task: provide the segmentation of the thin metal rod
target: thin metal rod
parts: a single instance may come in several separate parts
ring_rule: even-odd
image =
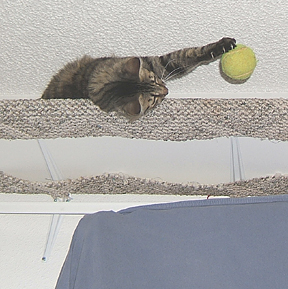
[[[44,254],[42,258],[43,261],[47,261],[48,257],[49,257],[58,234],[59,230],[63,217],[62,215],[58,214],[54,214],[51,221],[50,228],[47,240],[45,249]],[[62,175],[58,169],[56,164],[45,143],[44,140],[40,140],[38,139],[37,141],[45,161],[48,170],[51,178],[53,180],[59,180],[63,179]]]
[[[230,143],[231,151],[230,156],[231,160],[230,161],[230,181],[234,182],[238,180],[243,180],[245,179],[245,175],[242,157],[240,147],[239,141],[238,137],[231,137],[230,139]]]
[[[63,218],[63,215],[57,214],[53,214],[49,232],[47,240],[46,246],[42,259],[43,261],[47,261],[47,260],[50,256],[52,249],[55,243],[56,238],[59,232],[60,226],[62,222]]]
[[[233,137],[231,137],[230,140],[231,151],[230,158],[231,156],[230,171],[230,181],[235,182],[236,177],[235,174],[235,165],[234,152],[234,148]]]
[[[39,146],[42,154],[45,161],[45,163],[49,173],[52,180],[59,180],[63,179],[63,178],[53,158],[46,145],[44,140],[37,140]]]
[[[244,167],[243,164],[241,152],[240,147],[239,141],[238,137],[235,137],[236,146],[237,150],[237,156],[238,164],[239,176],[241,181],[245,179]]]

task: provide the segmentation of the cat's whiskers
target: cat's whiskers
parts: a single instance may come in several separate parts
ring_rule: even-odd
[[[187,67],[190,67],[187,65],[185,66],[179,67],[170,72],[165,78],[164,80],[165,82],[169,80],[173,77],[175,77],[181,73],[184,72]],[[176,71],[179,70],[181,71],[179,71],[175,74],[172,74]]]
[[[166,64],[164,68],[160,79],[163,81],[165,80],[167,76],[164,78],[164,76],[167,66],[172,62],[176,60],[174,59],[170,59],[172,60],[169,60],[167,64]]]
[[[183,68],[181,67],[179,67],[173,70],[164,78],[164,82],[168,81],[168,80],[174,76],[174,74],[173,73],[178,70]]]

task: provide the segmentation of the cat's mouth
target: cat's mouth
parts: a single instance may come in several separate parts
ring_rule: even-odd
[[[156,92],[155,92],[151,94],[155,97],[158,97],[163,99],[168,93],[168,88],[165,86],[161,86],[159,90]]]
[[[148,101],[149,105],[146,109],[144,113],[145,113],[150,109],[161,103],[165,97],[168,93],[168,89],[166,87],[165,90],[161,93],[156,93],[152,94],[152,96]]]

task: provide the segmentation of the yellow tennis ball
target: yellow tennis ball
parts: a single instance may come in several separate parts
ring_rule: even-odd
[[[238,44],[234,49],[222,55],[221,60],[222,71],[229,77],[236,80],[245,80],[249,78],[252,74],[255,68],[257,63],[255,55],[252,49],[242,44]]]

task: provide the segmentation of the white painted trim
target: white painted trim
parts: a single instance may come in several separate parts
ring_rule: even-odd
[[[148,201],[135,201],[131,202],[127,201],[113,202],[72,202],[74,201],[66,202],[26,202],[11,201],[9,202],[0,202],[0,214],[27,214],[52,215],[56,214],[67,215],[82,215],[95,213],[101,211],[117,211],[131,207],[161,203],[168,203],[187,200],[200,200],[207,199],[207,196],[192,196],[184,198],[173,199],[161,198],[161,195],[156,201],[155,199]],[[217,198],[230,198],[225,196],[212,196],[208,199]]]
[[[190,92],[192,93],[170,93],[165,97],[168,98],[193,98],[208,99],[212,98],[213,99],[238,99],[247,98],[268,99],[288,98],[288,92],[245,92],[247,93],[239,92],[241,93],[235,92],[219,92],[209,93],[205,92],[201,93],[196,93]]]
[[[100,211],[116,211],[130,207],[137,206],[146,205],[150,203],[131,202],[119,203],[116,202],[98,203],[59,202],[0,202],[0,214],[46,214],[77,215],[81,215],[94,213]]]

